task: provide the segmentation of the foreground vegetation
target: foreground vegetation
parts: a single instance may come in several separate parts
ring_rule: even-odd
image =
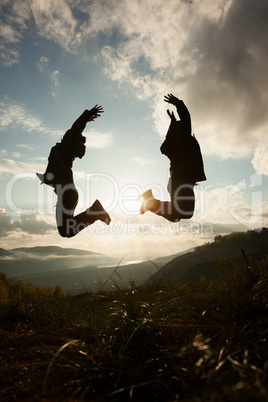
[[[61,401],[226,401],[268,401],[267,377],[268,361],[267,345],[268,327],[267,311],[268,259],[256,260],[243,254],[239,263],[234,264],[226,259],[219,263],[219,279],[210,281],[204,277],[197,283],[182,284],[170,283],[166,285],[152,284],[137,287],[133,283],[126,289],[75,296],[65,295],[59,290],[25,292],[15,300],[5,299],[0,305],[0,400]]]

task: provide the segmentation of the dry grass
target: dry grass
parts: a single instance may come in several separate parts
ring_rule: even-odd
[[[268,365],[267,342],[267,305],[268,259],[260,262],[252,260],[250,266],[245,260],[234,267],[228,260],[222,261],[220,279],[213,281],[202,279],[199,283],[137,286],[130,284],[128,289],[118,289],[113,292],[103,292],[73,296],[29,298],[17,303],[2,304],[0,311],[0,401],[20,400],[43,401],[211,401],[268,401],[267,374]]]

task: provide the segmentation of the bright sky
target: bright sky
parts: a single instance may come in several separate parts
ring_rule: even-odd
[[[268,136],[268,83],[267,76],[268,54],[268,4],[266,0],[84,0],[0,0],[0,65],[0,135],[1,139],[0,162],[0,225],[1,247],[8,249],[21,246],[54,245],[79,248],[110,254],[151,257],[171,254],[212,240],[216,235],[268,226]],[[137,195],[151,187],[157,199],[169,200],[166,188],[169,175],[169,161],[159,150],[169,124],[164,97],[168,93],[172,93],[185,102],[191,114],[193,130],[202,150],[207,180],[196,187],[196,210],[193,219],[174,224],[150,213],[140,216]],[[54,216],[56,199],[52,189],[40,184],[34,172],[44,172],[50,150],[81,113],[97,104],[101,105],[105,111],[100,118],[88,124],[84,132],[87,138],[87,152],[84,158],[74,162],[75,182],[79,191],[80,199],[77,212],[84,210],[98,198],[110,213],[113,223],[108,227],[99,221],[72,239],[63,239],[58,235]]]

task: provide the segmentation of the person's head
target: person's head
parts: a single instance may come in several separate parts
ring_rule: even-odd
[[[75,157],[79,157],[80,159],[85,155],[86,149],[85,145],[82,142],[78,141],[74,141],[73,144],[73,152]]]

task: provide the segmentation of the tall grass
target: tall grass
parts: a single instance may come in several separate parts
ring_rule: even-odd
[[[1,306],[0,321],[0,400],[77,401],[268,401],[268,391],[267,382],[268,356],[267,350],[268,260],[258,261],[245,259],[235,266],[228,259],[219,263],[219,280],[210,281],[202,277],[200,282],[184,284],[172,283],[164,285],[156,283],[140,286],[131,283],[128,288],[110,292],[86,293],[76,296],[28,298],[18,303],[7,303]]]

